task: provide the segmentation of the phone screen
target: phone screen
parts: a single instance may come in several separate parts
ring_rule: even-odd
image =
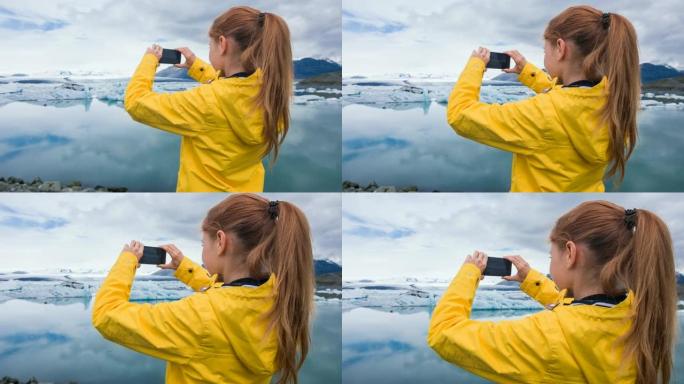
[[[166,263],[166,252],[164,249],[156,247],[151,247],[145,246],[143,251],[143,255],[139,262],[141,264],[148,264],[157,265]]]
[[[507,276],[511,275],[512,265],[511,261],[501,258],[491,257],[487,257],[487,264],[485,269],[482,275],[489,276]]]
[[[162,56],[160,60],[159,59],[159,63],[166,64],[179,64],[181,61],[181,52],[177,50],[166,49],[162,49]]]
[[[510,68],[510,63],[511,59],[509,55],[502,53],[490,52],[490,60],[486,66],[487,68],[502,69]]]

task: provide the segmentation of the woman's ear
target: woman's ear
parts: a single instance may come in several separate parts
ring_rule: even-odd
[[[555,49],[556,57],[558,61],[561,61],[567,58],[568,52],[567,53],[568,48],[567,44],[563,39],[559,38],[556,41]]]
[[[224,36],[219,36],[218,45],[220,55],[222,55],[222,56],[226,54],[228,50],[228,46],[229,42]]]
[[[576,244],[572,241],[567,241],[565,247],[563,254],[567,269],[571,269],[577,264],[578,250]]]
[[[217,255],[220,257],[224,256],[231,245],[230,242],[231,242],[230,238],[224,231],[220,230],[218,231],[217,232],[216,239]]]

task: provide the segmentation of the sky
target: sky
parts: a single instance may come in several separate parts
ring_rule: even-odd
[[[343,76],[362,75],[379,75],[403,73],[420,74],[428,73],[455,76],[460,72],[473,50],[482,45],[493,51],[518,50],[532,62],[543,66],[543,31],[549,20],[570,5],[589,4],[603,11],[620,13],[631,20],[638,34],[641,62],[668,64],[680,69],[684,69],[684,11],[680,0],[638,1],[633,0],[572,2],[566,1],[518,0],[514,2],[504,2],[496,0],[459,1],[437,0],[419,3],[409,0],[384,0],[380,1],[344,0],[343,5]],[[500,74],[500,70],[489,70],[488,74]]]
[[[680,270],[684,267],[684,194],[678,194],[485,194],[443,194],[430,193],[426,194],[344,194],[342,213],[344,280],[400,278],[409,277],[451,279],[461,266],[466,256],[477,249],[491,256],[521,255],[535,268],[545,273],[549,272],[550,245],[548,236],[557,218],[583,201],[605,199],[628,208],[641,208],[651,210],[660,216],[669,227],[674,242],[676,262]],[[498,277],[486,277],[488,283],[500,281]]]
[[[2,242],[0,249],[0,271],[36,271],[66,268],[74,270],[107,270],[114,262],[125,243],[135,239],[152,246],[169,243],[176,244],[189,258],[201,263],[201,222],[210,208],[229,195],[216,193],[181,194],[169,193],[141,194],[35,194],[5,194],[0,203],[0,238]],[[281,194],[270,193],[262,195],[272,200],[290,201],[300,207],[308,218],[313,237],[314,257],[318,259],[330,259],[340,263],[341,255],[340,198],[338,194]],[[142,272],[151,272],[157,269],[153,266],[142,266]]]
[[[289,24],[295,58],[305,57],[330,58],[339,62],[341,58],[341,20],[339,0],[296,0],[284,2],[264,1],[242,1],[132,0],[3,0],[0,4],[0,50],[4,58],[0,62],[0,74],[25,73],[34,74],[59,70],[88,71],[130,75],[149,46],[156,42],[169,49],[187,45],[200,57],[208,61],[208,29],[215,18],[231,7],[237,5],[249,5],[263,11],[273,12],[283,17]]]

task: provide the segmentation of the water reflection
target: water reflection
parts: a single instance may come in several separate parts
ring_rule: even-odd
[[[344,383],[414,383],[418,382],[435,383],[485,383],[489,382],[443,360],[427,346],[426,338],[430,315],[430,307],[414,307],[412,311],[402,312],[357,307],[344,310],[342,315],[343,333],[342,356],[342,379]],[[680,331],[675,356],[675,365],[672,382],[678,382],[679,377],[684,379],[684,312],[679,312]],[[527,310],[490,310],[486,311],[472,311],[473,319],[501,320],[525,316],[536,312]]]
[[[510,186],[511,154],[484,146],[458,136],[446,123],[446,107],[433,102],[428,108],[419,103],[405,104],[394,104],[382,108],[375,106],[354,104],[345,106],[342,111],[344,121],[342,178],[365,185],[375,180],[379,185],[393,185],[399,187],[415,185],[422,191],[507,191]],[[617,191],[640,191],[659,192],[684,191],[684,180],[678,174],[678,168],[672,165],[684,163],[684,152],[678,150],[684,143],[681,127],[684,120],[684,112],[667,110],[643,110],[639,115],[640,142],[633,157],[628,164],[626,178]],[[608,184],[606,189],[613,190],[612,185]]]
[[[34,376],[42,382],[115,383],[133,382],[138,383],[164,382],[165,362],[135,352],[107,341],[90,324],[90,301],[60,299],[56,301],[48,300],[48,304],[19,300],[11,300],[0,304],[0,337],[0,373],[24,380]],[[312,349],[299,377],[302,383],[340,383],[341,340],[341,311],[339,303],[318,302],[316,308],[312,338]]]
[[[133,122],[118,103],[108,103],[97,100],[65,100],[57,102],[16,102],[0,107],[0,176],[15,176],[30,181],[37,177],[46,180],[58,180],[64,183],[77,180],[88,186],[128,187],[130,191],[175,191],[180,143],[179,137]],[[341,168],[340,156],[341,128],[341,107],[339,103],[324,104],[293,105],[291,129],[281,151],[279,161],[267,175],[265,186],[266,191],[339,191]]]

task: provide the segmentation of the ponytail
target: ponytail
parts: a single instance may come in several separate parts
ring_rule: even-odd
[[[310,340],[309,323],[312,313],[315,284],[313,276],[313,259],[309,227],[305,216],[297,207],[287,202],[280,202],[278,216],[273,241],[272,267],[277,279],[275,302],[271,313],[272,325],[279,329],[278,340],[278,352],[276,358],[281,374],[278,383],[297,383],[297,372],[302,366],[308,353]],[[299,350],[299,356],[295,355]]]
[[[313,311],[313,298],[315,286],[312,245],[309,226],[306,216],[297,206],[285,201],[271,202],[257,195],[251,194],[234,194],[209,210],[202,227],[210,236],[215,236],[218,230],[234,234],[238,245],[243,249],[244,261],[253,277],[264,277],[270,274],[275,274],[274,301],[272,309],[265,315],[269,323],[269,332],[275,332],[278,346],[275,361],[280,373],[277,384],[298,383],[297,374],[308,354],[310,341],[310,321]]]
[[[264,112],[264,129],[263,136],[267,143],[263,155],[271,154],[270,167],[274,165],[277,160],[281,145],[289,129],[290,121],[290,103],[293,85],[293,73],[292,52],[289,29],[284,19],[274,13],[263,13],[251,7],[241,6],[231,8],[214,21],[209,33],[214,39],[220,36],[233,37],[242,50],[241,61],[244,68],[249,71],[260,69],[262,73],[262,85],[254,101],[256,107],[262,108]]]
[[[627,161],[631,156],[637,142],[637,114],[640,104],[640,74],[637,36],[633,25],[623,16],[613,13],[603,13],[591,6],[578,6],[568,8],[550,21],[544,34],[547,40],[563,39],[570,40],[578,47],[584,73],[592,80],[600,80],[605,76],[607,80],[607,101],[601,112],[601,117],[609,126],[609,144],[608,153],[611,163],[606,175],[608,178],[618,175],[618,183],[623,180]]]
[[[625,347],[623,356],[636,361],[637,383],[668,382],[671,375],[673,350],[677,324],[677,297],[673,245],[669,231],[665,223],[653,213],[642,209],[626,211],[621,207],[606,201],[594,201],[583,203],[558,219],[551,235],[552,241],[563,248],[568,240],[583,244],[589,249],[590,261],[600,269],[600,279],[605,293],[615,295],[628,288],[634,295],[630,329],[623,339]]]

